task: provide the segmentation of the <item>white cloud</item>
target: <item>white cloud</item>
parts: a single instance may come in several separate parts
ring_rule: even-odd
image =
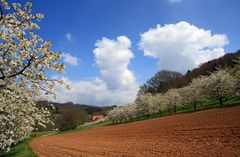
[[[72,65],[77,66],[78,64],[79,59],[78,58],[73,56],[69,53],[63,53],[62,55],[64,62]]]
[[[223,47],[228,44],[228,40],[225,34],[211,34],[211,30],[206,30],[199,28],[184,21],[175,24],[168,24],[164,26],[157,25],[157,27],[150,29],[146,32],[142,34],[140,34],[141,38],[139,45],[140,49],[143,50],[145,56],[152,57],[158,59],[158,64],[160,69],[164,69],[180,71],[180,72],[185,73],[188,69],[192,69],[201,63],[217,58],[225,54]]]
[[[183,0],[167,0],[171,3],[175,3],[180,2]]]
[[[66,33],[65,36],[68,41],[72,41],[72,35],[70,33]]]
[[[57,101],[60,102],[71,102],[85,104],[89,104],[101,106],[117,104],[122,104],[134,101],[134,100],[136,96],[136,91],[137,91],[134,86],[134,88],[129,90],[125,89],[112,90],[107,87],[107,82],[101,79],[97,78],[94,80],[89,81],[91,80],[84,81],[86,80],[75,81],[71,81],[67,78],[64,78],[65,82],[69,84],[71,88],[72,89],[68,90],[62,86],[57,85],[54,89],[54,90],[57,95]]]
[[[57,86],[54,90],[58,96],[57,99],[58,101],[63,102],[71,101],[77,103],[94,104],[99,105],[103,105],[122,104],[134,101],[138,90],[138,85],[136,79],[134,75],[128,68],[128,64],[130,63],[130,59],[134,56],[130,49],[131,45],[131,41],[125,36],[120,36],[115,40],[111,40],[107,38],[102,38],[101,40],[97,41],[95,45],[96,47],[93,52],[95,56],[95,65],[100,69],[101,75],[101,79],[97,78],[90,80],[86,80],[72,81],[66,78],[64,78],[66,82],[70,85],[71,89],[69,91],[65,89],[61,86]]]
[[[136,81],[135,77],[132,72],[128,69],[128,65],[130,61],[130,59],[134,57],[134,56],[130,49],[131,43],[131,42],[128,38],[124,36],[120,36],[115,40],[111,40],[106,38],[102,38],[102,40],[96,42],[94,51],[96,64],[100,69],[102,76],[108,83],[109,84],[107,84],[110,89],[116,89],[123,88],[125,89],[129,87],[136,86]]]

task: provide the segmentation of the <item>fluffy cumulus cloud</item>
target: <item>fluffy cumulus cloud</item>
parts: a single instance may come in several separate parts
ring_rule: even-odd
[[[225,54],[223,47],[228,44],[228,40],[225,34],[212,34],[210,30],[206,30],[199,28],[184,21],[174,24],[168,24],[163,26],[157,25],[157,27],[149,29],[147,32],[140,34],[141,37],[139,45],[140,49],[144,52],[144,55],[158,59],[158,64],[160,69],[165,69],[179,71],[184,73],[188,70],[193,68],[204,62],[217,58]]]
[[[66,33],[65,36],[65,37],[68,41],[72,41],[72,35],[70,33]]]
[[[73,56],[69,53],[63,53],[62,56],[65,63],[72,65],[77,66],[78,64],[79,59],[78,58]]]
[[[99,41],[97,41],[95,45],[96,47],[94,51],[96,64],[100,70],[103,78],[107,83],[108,81],[108,87],[112,90],[123,88],[123,89],[127,89],[136,86],[136,81],[135,77],[132,72],[128,69],[128,65],[130,61],[131,58],[133,58],[133,54],[130,49],[131,43],[131,42],[128,38],[124,36],[119,36],[116,41],[105,38]]]
[[[61,86],[58,86],[54,89],[58,96],[57,100],[61,102],[71,101],[76,103],[80,103],[101,105],[122,104],[134,101],[138,90],[138,85],[136,79],[134,75],[128,68],[130,61],[134,56],[130,49],[131,45],[131,41],[127,37],[123,36],[119,36],[116,40],[112,40],[107,38],[102,38],[101,40],[97,41],[95,45],[96,47],[93,52],[95,56],[95,64],[100,70],[101,74],[100,78],[97,78],[90,80],[70,81],[69,79],[65,78],[65,82],[69,84],[72,90],[67,90]]]

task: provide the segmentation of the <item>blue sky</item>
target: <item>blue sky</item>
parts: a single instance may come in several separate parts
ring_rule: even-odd
[[[101,105],[118,104],[130,102],[134,100],[137,90],[137,86],[143,83],[160,69],[178,70],[184,73],[188,69],[196,67],[196,64],[218,57],[224,53],[230,52],[234,52],[240,48],[240,30],[239,11],[240,1],[236,0],[52,0],[48,1],[44,0],[32,0],[33,4],[33,12],[39,12],[43,13],[45,17],[40,24],[41,28],[38,32],[44,39],[52,41],[54,45],[53,50],[60,51],[66,55],[78,58],[75,65],[74,58],[70,58],[73,64],[66,63],[66,71],[63,78],[73,86],[78,88],[83,91],[72,93],[79,89],[76,89],[69,94],[67,98],[63,96],[67,94],[60,86],[57,91],[61,90],[59,101],[73,101],[77,103],[84,103]],[[102,54],[109,53],[114,55],[109,59],[115,61],[114,53],[120,53],[123,51],[127,56],[124,61],[117,58],[116,63],[113,63],[113,67],[118,67],[122,70],[117,71],[108,67],[99,62],[109,62]],[[196,41],[202,44],[189,47],[188,44]],[[108,73],[114,74],[118,72],[122,74],[116,74],[116,78],[110,77]],[[120,44],[109,50],[109,44]],[[167,35],[167,42],[160,38]],[[96,91],[96,87],[100,84],[102,88]],[[207,30],[211,30],[210,37],[207,34]],[[99,51],[99,57],[93,50]],[[106,94],[98,96],[97,92]],[[203,57],[202,53],[210,53]],[[173,24],[170,26],[165,27],[165,24]],[[124,36],[125,38],[116,39],[120,36]],[[196,51],[197,55],[189,51]],[[99,45],[95,46],[97,41],[99,41]],[[175,42],[175,34],[178,35]],[[88,95],[84,91],[89,91]],[[131,89],[125,88],[131,86]],[[187,35],[183,34],[184,30]],[[151,40],[153,36],[155,40]],[[117,84],[113,87],[113,83]],[[158,24],[162,26],[157,27]]]

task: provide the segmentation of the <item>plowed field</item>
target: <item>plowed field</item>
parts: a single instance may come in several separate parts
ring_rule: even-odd
[[[203,156],[210,157],[216,156],[231,157],[240,156],[240,106],[236,106],[234,107],[208,110],[191,113],[181,114],[142,121],[132,123],[110,126],[94,128],[89,130],[84,131],[48,136],[34,139],[31,143],[32,148],[37,155],[41,157],[88,157],[104,156],[111,157],[119,156],[130,157],[140,156],[145,157],[163,157],[168,156],[191,157]]]

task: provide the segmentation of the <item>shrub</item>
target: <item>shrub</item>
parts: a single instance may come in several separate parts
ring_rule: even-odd
[[[73,110],[67,110],[69,111],[65,111],[61,114],[60,114],[55,123],[56,127],[61,131],[64,131],[74,129],[79,125],[80,125],[80,121],[78,117],[78,112],[77,112]]]

